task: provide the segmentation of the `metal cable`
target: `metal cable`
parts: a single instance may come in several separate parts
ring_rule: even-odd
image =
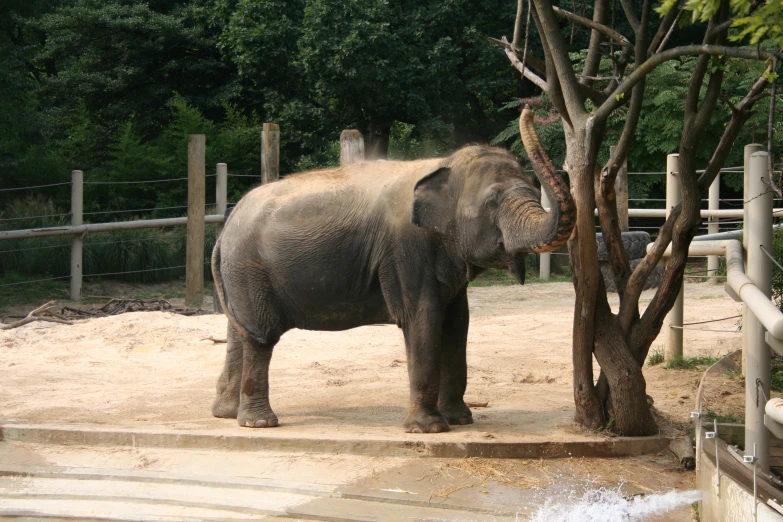
[[[256,178],[260,180],[261,180],[261,176],[260,175],[252,174],[228,174],[228,177],[249,177]]]
[[[69,216],[72,214],[71,213],[56,214],[46,215],[32,216],[24,217],[8,218],[4,218],[0,219],[0,221],[12,221],[29,220],[45,218],[52,217],[56,217]]]
[[[140,184],[153,183],[168,182],[188,180],[186,176],[185,178],[162,179],[160,180],[136,181],[84,181],[84,185],[101,185],[124,184]]]
[[[0,287],[13,286],[25,284],[30,284],[40,282],[57,280],[62,279],[66,279],[72,277],[69,275],[67,276],[62,276],[50,278],[40,279],[36,280],[19,282],[15,283],[10,283],[0,284]]]
[[[45,249],[60,248],[71,247],[71,243],[63,243],[65,244],[48,246],[34,247],[21,249],[17,249],[1,250],[0,254],[6,253],[19,252],[37,250]]]
[[[726,320],[734,319],[742,317],[741,313],[738,315],[721,318],[702,321],[694,322],[683,323],[684,327],[686,325],[693,325],[710,323],[714,322],[718,322]]]
[[[50,184],[34,186],[11,188],[0,189],[0,192],[11,191],[22,190],[42,188],[48,187],[70,185],[73,183],[69,181],[70,182],[66,182]]]
[[[139,209],[119,210],[105,211],[101,211],[85,212],[82,214],[87,215],[104,214],[121,213],[142,212],[149,211],[164,210],[177,209],[188,208],[188,204],[184,206],[162,207]],[[205,204],[205,206],[215,205],[215,202],[210,204]]]
[[[767,255],[770,259],[779,269],[783,270],[783,265],[780,264],[766,248],[762,245],[760,245],[761,250]]]
[[[672,325],[670,325],[670,328],[684,330],[696,331],[707,332],[732,333],[741,333],[741,330],[730,330],[710,329],[706,329],[690,328]]]
[[[158,268],[138,270],[131,271],[115,272],[110,273],[90,274],[83,275],[84,278],[91,277],[98,277],[110,275],[118,275],[127,274],[148,272],[166,270],[178,269],[187,267],[186,265],[180,265],[182,266],[177,266]]]
[[[124,184],[134,184],[153,183],[168,182],[188,180],[188,176],[183,178],[162,179],[156,180],[132,181],[84,181],[85,185],[101,185]],[[204,176],[206,178],[216,177],[216,174],[212,174]]]

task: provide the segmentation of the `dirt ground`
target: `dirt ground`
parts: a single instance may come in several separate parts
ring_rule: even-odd
[[[141,312],[88,320],[72,325],[36,323],[0,333],[0,418],[37,422],[73,422],[130,427],[237,432],[235,420],[215,419],[209,414],[215,381],[222,367],[225,345],[207,341],[205,337],[225,338],[226,320],[222,314],[186,317],[170,313]],[[489,403],[486,408],[474,408],[474,425],[454,427],[451,433],[427,435],[432,440],[468,441],[494,439],[499,442],[583,439],[601,439],[600,435],[580,431],[572,422],[573,411],[570,342],[574,295],[571,283],[470,288],[471,323],[468,346],[469,381],[466,400]],[[403,438],[422,436],[403,434],[401,426],[407,403],[408,389],[403,338],[396,326],[379,325],[332,333],[295,330],[284,335],[273,356],[270,380],[272,405],[280,420],[280,428],[259,431],[259,437],[273,431],[275,436]],[[701,372],[690,370],[669,370],[659,366],[644,368],[648,391],[659,411],[674,422],[688,422]],[[722,286],[687,282],[685,292],[685,322],[700,321],[740,314],[742,308],[725,294]],[[740,347],[739,333],[685,330],[685,356],[724,355]],[[737,319],[692,328],[734,330]],[[663,332],[652,348],[663,349]],[[654,295],[652,289],[642,299],[647,302]]]

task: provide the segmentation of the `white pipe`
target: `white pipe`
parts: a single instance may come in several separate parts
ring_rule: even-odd
[[[719,210],[720,188],[720,172],[709,187],[709,211]],[[708,256],[707,268],[710,277],[709,281],[711,285],[717,286],[719,281],[717,275],[717,271],[719,267],[719,261],[718,256]],[[719,222],[715,217],[709,217],[708,234],[714,234],[719,233]]]
[[[702,209],[700,212],[700,217],[710,219],[743,218],[743,209],[724,209],[714,210]],[[665,218],[667,214],[666,209],[647,209],[633,208],[628,210],[629,217],[634,218]],[[773,214],[777,217],[783,217],[783,208],[773,208]],[[549,212],[550,208],[545,206],[545,210]],[[597,208],[593,214],[598,215]]]
[[[744,272],[743,246],[738,240],[725,240],[723,241],[701,241],[690,245],[688,254],[696,256],[719,255],[726,257],[727,271],[727,284],[755,315],[770,334],[779,340],[783,340],[783,314],[762,291],[757,288]],[[671,244],[664,253],[663,257],[671,257]],[[649,253],[654,244],[650,244],[647,248]]]
[[[539,256],[539,269],[540,271],[539,276],[541,280],[550,280],[551,254],[547,252],[548,253],[541,253]],[[546,208],[551,204],[545,191],[541,190],[541,205]]]

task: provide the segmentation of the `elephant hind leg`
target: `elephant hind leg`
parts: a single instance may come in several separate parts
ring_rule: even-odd
[[[277,427],[278,419],[271,407],[269,400],[269,366],[273,350],[277,340],[265,343],[249,336],[243,336],[242,340],[243,348],[243,362],[237,421],[240,426],[255,428],[262,428]]]
[[[227,350],[223,369],[216,385],[217,391],[216,396],[212,404],[212,415],[219,418],[237,418],[239,406],[243,367],[243,346],[241,338],[233,325],[229,321],[227,335]]]

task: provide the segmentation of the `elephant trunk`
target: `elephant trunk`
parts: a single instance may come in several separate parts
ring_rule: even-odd
[[[527,105],[522,112],[519,123],[522,141],[535,173],[551,204],[549,213],[533,198],[528,194],[510,194],[501,204],[499,224],[504,236],[507,251],[525,251],[538,253],[551,252],[565,244],[571,234],[576,219],[576,207],[567,185],[546,153],[540,143],[533,124],[534,113]]]

